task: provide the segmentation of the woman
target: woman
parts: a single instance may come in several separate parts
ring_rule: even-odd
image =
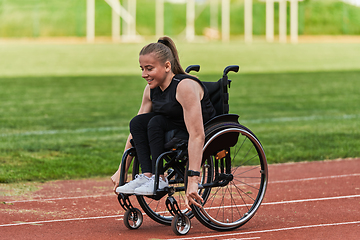
[[[165,132],[174,129],[178,129],[188,136],[189,169],[196,172],[200,171],[202,156],[202,150],[205,138],[203,124],[211,118],[215,116],[215,110],[210,101],[208,93],[206,89],[197,78],[186,74],[181,66],[175,44],[169,37],[161,37],[157,43],[151,43],[143,47],[139,55],[139,61],[142,72],[142,76],[147,82],[143,95],[141,106],[137,116],[132,119],[130,123],[130,134],[125,147],[125,149],[131,148],[130,139],[134,140],[138,158],[141,168],[143,174],[137,176],[134,180],[118,188],[120,168],[111,178],[115,186],[115,192],[120,193],[143,195],[151,195],[154,187],[154,182],[155,162],[158,156],[164,152],[164,144]],[[186,197],[186,205],[188,208],[190,204],[201,205],[196,201],[202,201],[198,193],[199,176],[189,176]],[[163,188],[168,185],[167,179],[162,176],[160,176],[159,188]],[[128,158],[126,169],[128,169],[131,160]]]

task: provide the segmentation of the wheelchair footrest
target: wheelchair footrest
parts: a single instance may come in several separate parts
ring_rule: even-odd
[[[168,195],[171,196],[176,192],[174,187],[170,186],[172,187],[166,187],[165,186],[164,191],[167,192]]]
[[[125,211],[129,210],[133,210],[134,208],[131,203],[129,199],[129,196],[127,194],[119,193],[118,198],[119,203],[121,206]]]
[[[175,216],[177,214],[181,216],[182,218],[184,215],[181,211],[178,205],[176,200],[173,196],[169,196],[166,200],[166,206],[171,215]]]

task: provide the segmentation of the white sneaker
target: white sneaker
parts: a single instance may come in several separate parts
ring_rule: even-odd
[[[153,175],[148,182],[139,187],[134,190],[134,194],[139,195],[154,195],[154,190],[155,178]],[[165,178],[165,182],[160,176],[159,181],[159,189],[162,189],[168,186],[168,182],[167,178]]]
[[[116,192],[119,193],[130,194],[134,194],[134,190],[144,184],[145,184],[150,181],[151,178],[147,177],[143,174],[139,174],[141,175],[136,175],[134,180],[131,181],[122,186],[116,188]]]

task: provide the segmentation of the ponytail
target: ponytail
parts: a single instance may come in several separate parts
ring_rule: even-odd
[[[175,44],[171,38],[164,36],[165,37],[160,37],[157,43],[151,43],[147,45],[141,50],[139,55],[144,55],[152,53],[154,53],[156,58],[161,62],[164,63],[169,60],[171,64],[171,69],[174,74],[185,74],[185,72],[181,66],[177,50]]]

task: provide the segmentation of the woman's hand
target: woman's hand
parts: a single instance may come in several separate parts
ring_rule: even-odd
[[[114,174],[111,178],[111,180],[114,185],[113,191],[117,194],[116,192],[116,188],[119,186],[120,172],[120,167]]]
[[[202,207],[200,203],[204,200],[202,198],[198,193],[198,176],[190,176],[192,177],[188,177],[187,189],[186,193],[185,204],[188,209],[190,209],[190,205],[193,204],[198,207]]]
[[[116,189],[119,185],[121,166],[119,168],[114,174],[111,178],[111,180],[114,185],[113,191],[117,194],[119,194],[116,191]],[[125,174],[124,178],[124,182],[128,181],[127,180],[127,174]]]

